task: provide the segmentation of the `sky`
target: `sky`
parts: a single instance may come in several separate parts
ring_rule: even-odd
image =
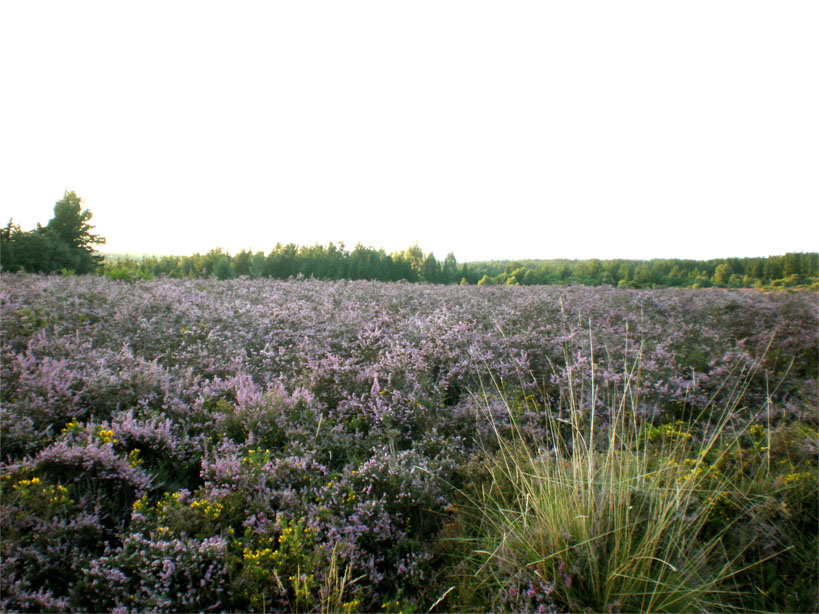
[[[718,258],[819,250],[819,2],[738,0],[517,2],[449,1],[151,2],[73,2],[0,2],[0,222],[12,218],[25,230],[47,223],[65,190],[74,190],[93,214],[94,231],[108,239],[102,251],[185,255],[212,249],[268,251],[277,243],[365,245],[396,252],[415,244],[441,258],[453,251],[458,260],[546,258]]]

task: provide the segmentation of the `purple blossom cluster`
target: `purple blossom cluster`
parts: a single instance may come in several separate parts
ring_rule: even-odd
[[[0,519],[2,523],[0,605],[5,610],[295,610],[320,601],[335,568],[347,569],[356,581],[339,585],[341,602],[376,611],[400,593],[422,604],[435,602],[436,539],[446,519],[452,489],[463,482],[469,462],[492,445],[496,429],[520,428],[536,442],[548,438],[546,412],[608,415],[627,393],[646,418],[669,421],[733,402],[736,390],[744,390],[737,417],[803,418],[817,403],[817,295],[717,290],[637,290],[579,287],[462,287],[355,281],[167,280],[126,283],[95,277],[48,277],[3,274],[0,289]],[[504,599],[519,608],[551,609],[549,581],[535,576],[517,579]]]

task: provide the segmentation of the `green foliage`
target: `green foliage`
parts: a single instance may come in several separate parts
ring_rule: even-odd
[[[54,216],[49,222],[47,228],[71,249],[89,251],[92,245],[104,243],[104,239],[90,232],[93,227],[88,222],[93,215],[89,210],[82,211],[81,200],[73,191],[66,191],[63,199],[56,203],[54,209]]]
[[[137,268],[135,269],[120,265],[112,268],[105,268],[103,273],[106,278],[116,281],[132,282],[138,280],[145,280],[152,279],[153,275],[149,272],[142,271]]]
[[[432,253],[426,254],[416,245],[407,250],[389,255],[382,249],[377,250],[359,244],[350,252],[343,246],[330,245],[298,246],[294,244],[278,244],[266,255],[260,251],[254,253],[244,250],[233,256],[220,249],[212,250],[205,255],[147,257],[137,260],[129,258],[108,258],[104,265],[104,274],[113,279],[137,279],[162,275],[170,277],[215,277],[221,280],[242,276],[253,278],[268,277],[279,279],[301,276],[332,280],[339,279],[424,282],[455,284],[461,280],[457,261],[451,252],[442,263]]]
[[[105,243],[105,239],[91,233],[92,226],[88,223],[92,216],[91,211],[82,209],[82,200],[72,191],[66,191],[63,198],[56,203],[54,209],[54,216],[44,228],[40,224],[36,229],[25,232],[11,221],[0,233],[0,258],[3,270],[43,273],[66,271],[82,274],[94,272],[102,262],[102,256],[95,253],[93,246]]]
[[[473,262],[469,264],[470,276],[462,275],[473,285],[483,279],[483,284],[533,285],[556,284],[610,285],[623,288],[662,287],[689,287],[696,288],[716,286],[735,288],[775,289],[809,287],[819,280],[819,254],[813,253],[790,253],[780,256],[753,258],[733,258],[707,261],[654,259],[649,261],[607,260],[538,260]]]
[[[226,256],[222,256],[218,261],[214,269],[214,276],[221,281],[235,277],[234,271],[231,265],[230,259]]]
[[[431,283],[438,283],[440,278],[440,268],[433,254],[430,252],[425,259],[422,265],[421,272],[421,280]]]
[[[245,531],[242,553],[242,566],[238,567],[240,576],[238,582],[241,591],[255,609],[263,610],[276,600],[284,598],[289,604],[292,611],[305,611],[316,601],[319,586],[314,571],[324,561],[315,547],[313,531],[301,520],[284,522],[277,516],[273,535],[259,535],[250,530]]]
[[[716,285],[723,286],[727,285],[730,278],[733,272],[729,264],[724,263],[717,266],[713,278],[713,280]]]
[[[606,285],[624,288],[685,287],[700,288],[713,286],[770,290],[808,288],[819,284],[819,253],[792,253],[764,258],[734,258],[706,261],[657,259],[648,261],[610,260],[533,260],[476,262],[459,265],[454,255],[450,252],[442,262],[432,253],[426,253],[417,245],[391,254],[358,244],[351,252],[342,244],[300,246],[292,244],[278,244],[266,255],[260,251],[254,253],[244,250],[233,256],[218,248],[204,255],[148,257],[139,261],[118,259],[105,262],[105,271],[120,267],[136,270],[148,276],[232,278],[242,276],[284,279],[300,276],[332,280],[344,279],[480,285],[538,285],[561,284]],[[17,252],[38,253],[39,248],[24,243],[38,240],[35,236],[18,242]],[[14,228],[8,227],[4,232],[14,234]]]

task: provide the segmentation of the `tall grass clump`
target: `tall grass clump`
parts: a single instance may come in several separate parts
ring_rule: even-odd
[[[724,538],[738,518],[747,517],[753,502],[736,487],[748,481],[738,464],[726,461],[739,437],[748,427],[733,424],[745,388],[740,385],[728,395],[729,400],[719,411],[711,405],[689,422],[641,422],[630,382],[637,369],[630,369],[617,403],[604,422],[596,413],[597,402],[593,380],[585,411],[579,408],[572,393],[561,416],[543,407],[550,438],[534,446],[515,425],[516,403],[504,397],[512,425],[511,436],[489,415],[497,436],[498,452],[492,455],[481,487],[470,495],[476,515],[472,520],[472,561],[477,567],[468,589],[482,594],[492,609],[544,611],[572,610],[642,612],[726,611],[743,609],[741,577],[760,561],[749,561],[748,543],[725,547]]]

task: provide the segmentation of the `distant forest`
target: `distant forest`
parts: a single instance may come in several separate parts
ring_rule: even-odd
[[[716,259],[704,261],[668,259],[636,260],[506,260],[458,263],[452,252],[442,261],[415,245],[403,251],[389,254],[384,251],[358,245],[352,250],[331,243],[327,246],[277,245],[270,253],[242,251],[232,256],[218,248],[203,255],[132,258],[126,257],[105,258],[103,273],[112,278],[128,279],[163,275],[171,277],[211,277],[226,279],[240,276],[284,279],[299,276],[327,279],[353,279],[481,285],[524,285],[577,284],[643,288],[671,287],[792,288],[809,286],[819,290],[819,253],[790,253],[780,256]]]
[[[716,259],[706,261],[667,259],[639,260],[508,260],[459,263],[451,252],[442,261],[415,245],[403,251],[387,254],[384,250],[358,245],[350,251],[342,244],[303,246],[278,244],[268,253],[243,250],[234,255],[217,248],[203,255],[134,257],[110,255],[104,257],[93,248],[106,240],[91,233],[91,211],[81,209],[81,199],[73,192],[66,191],[64,197],[55,204],[53,220],[27,232],[11,221],[0,232],[0,270],[13,272],[99,274],[118,280],[148,279],[157,276],[197,278],[215,277],[222,280],[241,276],[283,279],[301,276],[332,280],[341,279],[422,282],[443,284],[496,285],[522,285],[575,284],[643,288],[674,287],[715,287],[776,289],[806,287],[819,291],[819,253],[789,253],[780,256]]]

